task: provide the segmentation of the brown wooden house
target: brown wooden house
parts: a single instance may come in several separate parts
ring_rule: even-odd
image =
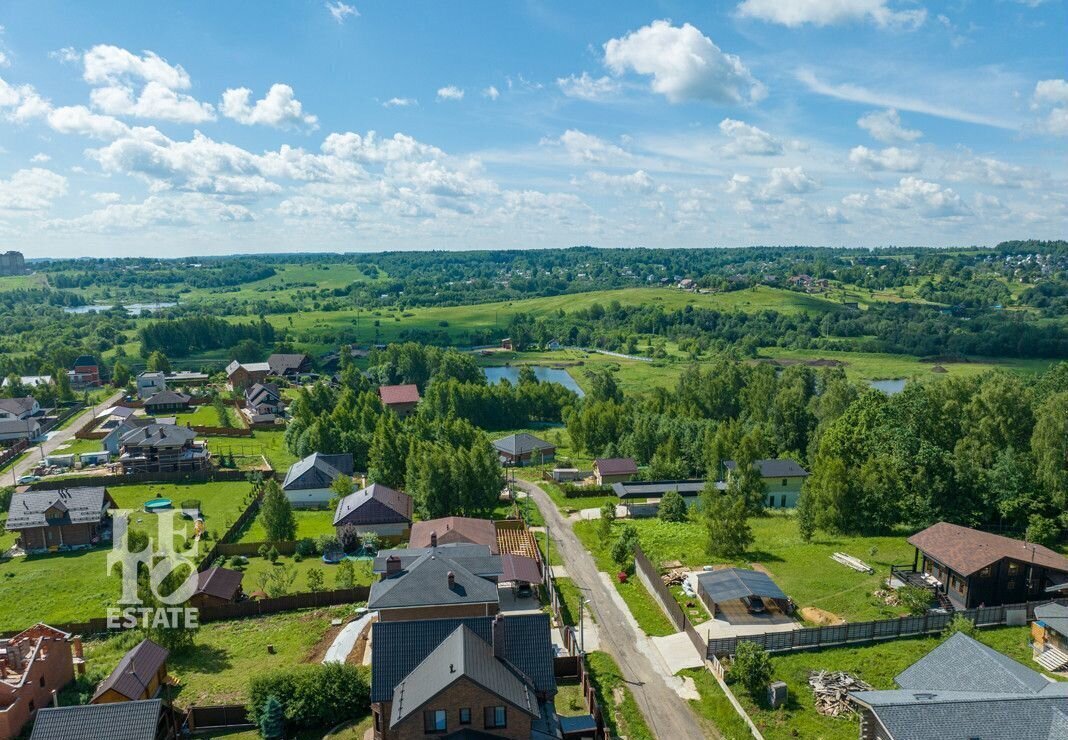
[[[90,546],[110,537],[111,525],[108,509],[118,507],[105,487],[78,487],[49,491],[28,491],[13,493],[5,528],[18,533],[20,546],[29,553],[53,549]]]
[[[100,704],[143,700],[157,698],[167,681],[167,673],[166,662],[169,656],[168,650],[148,639],[145,639],[125,654],[111,674],[99,684],[90,703]]]
[[[1068,559],[1046,547],[941,521],[907,539],[916,549],[911,571],[895,570],[907,581],[930,586],[945,597],[957,609],[1020,603],[1048,598],[1054,590],[1068,582]]]
[[[198,573],[198,583],[197,588],[190,600],[190,606],[197,608],[216,606],[238,602],[243,596],[242,581],[244,573],[221,567],[213,567]]]

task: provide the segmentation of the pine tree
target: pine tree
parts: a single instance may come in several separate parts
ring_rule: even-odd
[[[284,736],[284,714],[282,705],[275,696],[271,695],[266,700],[261,710],[259,724],[260,733],[265,740],[281,740]]]
[[[736,557],[744,553],[753,540],[753,534],[747,520],[748,513],[745,500],[739,495],[728,492],[720,494],[713,486],[708,486],[703,494],[707,540],[707,550],[710,555],[722,557]]]

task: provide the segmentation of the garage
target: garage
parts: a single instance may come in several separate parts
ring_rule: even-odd
[[[728,568],[697,574],[697,594],[713,616],[726,621],[733,625],[778,624],[792,622],[790,615],[793,610],[792,602],[767,574],[758,571],[738,568]]]

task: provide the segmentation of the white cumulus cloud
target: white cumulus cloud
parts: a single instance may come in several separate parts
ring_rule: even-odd
[[[67,179],[63,176],[44,168],[34,168],[17,170],[8,180],[0,180],[0,211],[35,212],[47,210],[55,199],[65,194],[67,190]]]
[[[584,71],[581,76],[570,75],[565,78],[557,78],[556,84],[565,96],[591,101],[603,99],[617,93],[620,88],[620,83],[608,76],[603,76],[596,79]]]
[[[444,100],[462,100],[465,93],[463,89],[453,85],[450,85],[437,89],[437,98],[439,101]]]
[[[1036,85],[1033,97],[1033,107],[1044,112],[1039,122],[1040,129],[1055,136],[1068,136],[1068,80],[1062,79],[1041,80]]]
[[[921,168],[921,158],[914,152],[901,149],[897,147],[888,147],[881,150],[870,149],[864,146],[856,146],[849,152],[849,161],[854,165],[866,170],[873,171],[916,172]]]
[[[912,209],[924,218],[933,219],[954,218],[966,215],[971,212],[956,192],[949,188],[943,188],[940,184],[913,177],[903,177],[894,189],[876,189],[875,194],[877,200],[885,207],[897,209]]]
[[[885,143],[902,143],[914,141],[922,136],[922,131],[906,128],[902,125],[898,110],[891,108],[880,111],[874,111],[863,116],[857,121],[858,126],[868,132],[871,137],[878,141]]]
[[[301,102],[294,97],[294,91],[289,85],[278,83],[272,85],[265,97],[251,104],[252,91],[247,88],[235,88],[226,90],[223,94],[219,109],[223,115],[245,125],[261,124],[278,128],[290,128],[307,127],[314,130],[318,128],[318,120],[316,116],[305,112]]]
[[[498,99],[500,95],[499,90],[495,86],[491,85],[486,88],[482,91],[482,95],[487,98],[494,101]]]
[[[382,103],[383,107],[389,108],[396,107],[409,107],[418,105],[417,99],[411,98],[394,97]]]
[[[612,39],[604,44],[604,63],[617,76],[629,71],[652,77],[651,90],[665,96],[669,101],[702,100],[724,103],[756,102],[765,96],[767,90],[754,77],[738,56],[724,52],[697,28],[688,23],[676,28],[668,20],[658,20],[621,38]]]
[[[541,140],[541,145],[561,146],[571,160],[576,162],[599,163],[609,162],[614,164],[629,158],[629,154],[621,148],[597,136],[573,129],[567,129],[558,139],[545,139]]]
[[[724,147],[724,151],[729,154],[746,154],[762,156],[769,156],[782,154],[784,149],[782,142],[767,132],[755,126],[730,118],[724,118],[719,125],[720,131],[729,139],[729,143]]]
[[[818,26],[826,26],[844,23],[869,21],[880,27],[917,28],[925,22],[928,13],[922,8],[908,8],[896,9],[886,0],[742,0],[737,9],[740,15],[791,27],[796,27],[807,24]]]

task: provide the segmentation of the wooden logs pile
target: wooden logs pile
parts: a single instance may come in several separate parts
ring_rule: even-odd
[[[673,568],[667,572],[662,574],[661,578],[665,586],[681,585],[686,580],[688,573],[687,569],[680,567]]]
[[[823,715],[834,716],[854,711],[854,707],[848,696],[849,692],[873,690],[871,685],[845,672],[830,672],[822,670],[810,672],[808,683],[814,692],[817,712]]]

